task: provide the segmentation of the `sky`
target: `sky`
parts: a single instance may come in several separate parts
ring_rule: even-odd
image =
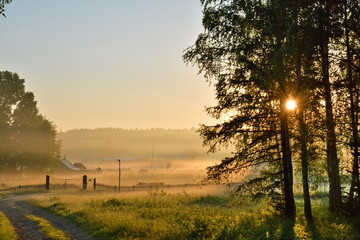
[[[63,131],[78,128],[100,128],[105,127],[128,128],[191,128],[203,123],[209,124],[213,121],[204,111],[205,106],[214,105],[214,92],[202,75],[198,75],[198,69],[184,63],[182,59],[183,51],[189,46],[193,45],[197,37],[202,31],[202,10],[199,0],[106,0],[102,1],[88,0],[64,1],[52,0],[14,0],[6,8],[6,18],[0,18],[1,43],[0,48],[0,69],[18,73],[20,77],[25,79],[26,90],[33,92],[38,103],[39,111]]]

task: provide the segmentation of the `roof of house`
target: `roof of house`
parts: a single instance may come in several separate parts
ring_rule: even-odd
[[[86,170],[86,167],[81,163],[75,163],[72,165],[82,170]]]
[[[78,171],[82,170],[81,169],[74,166],[72,163],[65,159],[62,159],[61,161],[65,167],[66,167],[71,170]]]

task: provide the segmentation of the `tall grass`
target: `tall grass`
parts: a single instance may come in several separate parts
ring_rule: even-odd
[[[170,194],[160,191],[155,191],[144,197],[138,197],[128,198],[117,195],[101,197],[96,197],[92,195],[85,196],[67,195],[48,198],[36,199],[33,203],[61,216],[71,219],[99,239],[227,239],[360,239],[359,232],[353,222],[347,222],[345,219],[329,214],[324,199],[316,200],[314,204],[315,225],[307,226],[302,213],[302,204],[298,201],[298,216],[295,222],[286,221],[276,215],[268,209],[267,201],[249,202],[243,200],[211,195],[201,196],[190,195],[185,193],[181,194]]]
[[[14,229],[11,223],[8,219],[4,213],[0,212],[0,239],[3,240],[16,240],[18,239],[17,234],[16,234]]]

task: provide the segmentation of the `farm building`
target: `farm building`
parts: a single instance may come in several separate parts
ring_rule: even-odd
[[[63,170],[76,171],[80,171],[83,170],[75,166],[69,161],[67,159],[63,158],[62,160],[61,158],[61,169]]]

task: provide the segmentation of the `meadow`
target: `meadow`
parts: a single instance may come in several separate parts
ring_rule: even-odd
[[[323,193],[313,197],[315,221],[313,226],[307,226],[303,213],[301,196],[297,195],[298,214],[295,223],[284,220],[274,213],[265,199],[261,200],[241,199],[227,196],[226,191],[220,191],[216,194],[196,193],[189,193],[184,190],[180,193],[171,193],[158,189],[138,195],[114,194],[115,193],[78,192],[49,196],[34,197],[30,202],[35,205],[75,222],[98,239],[230,239],[360,239],[360,232],[358,226],[358,222],[354,219],[350,221],[337,215],[333,215],[328,212],[327,197]]]
[[[301,192],[296,194],[297,216],[295,223],[286,221],[275,213],[266,199],[255,199],[232,197],[228,192],[232,189],[225,185],[203,185],[172,188],[156,188],[133,191],[125,190],[119,193],[110,190],[106,191],[101,189],[84,191],[80,190],[53,190],[38,196],[33,196],[29,202],[54,214],[59,215],[75,223],[97,239],[243,239],[356,239],[360,239],[360,222],[356,219],[347,219],[340,216],[330,214],[328,210],[328,200],[327,193],[312,191],[313,213],[315,217],[314,225],[307,226],[303,213],[303,205]],[[174,184],[197,183],[205,177],[205,169],[195,169],[191,166],[180,168],[181,162],[174,163],[175,168],[165,169],[154,169],[139,173],[143,165],[133,162],[129,162],[128,169],[125,165],[122,174],[122,180],[123,186],[129,186],[142,182],[163,182],[167,184]],[[116,169],[116,163],[110,162],[103,173],[97,173],[96,178],[101,182],[116,185],[118,178],[118,173]],[[16,180],[5,181],[8,185],[12,185],[30,181],[31,176],[24,176]],[[11,229],[11,224],[3,217],[1,221],[5,229]],[[39,176],[33,181],[44,181],[44,176]],[[72,179],[77,175],[63,175]],[[254,173],[250,171],[241,178]],[[27,194],[18,190],[17,194]]]
[[[157,188],[133,191],[125,190],[119,193],[110,190],[106,191],[101,189],[84,191],[80,190],[51,190],[45,194],[33,197],[29,202],[33,205],[38,206],[54,214],[59,215],[75,223],[97,239],[247,239],[360,239],[360,232],[358,219],[347,219],[337,215],[330,214],[328,210],[328,199],[326,193],[312,192],[313,211],[315,218],[314,225],[308,226],[304,218],[302,197],[301,193],[296,193],[297,217],[295,222],[286,221],[275,213],[266,199],[254,199],[234,197],[229,196],[230,188],[226,185],[203,185],[172,188]],[[161,182],[172,185],[193,184],[199,183],[206,175],[205,166],[209,164],[209,159],[199,159],[195,161],[182,160],[172,161],[172,166],[168,168],[146,168],[149,160],[125,161],[122,166],[122,186],[131,186],[141,182],[149,183],[156,182]],[[103,164],[105,171],[100,173],[90,172],[91,177],[96,177],[98,182],[117,186],[118,176],[117,161],[94,161],[87,166],[94,168],[99,164]],[[27,175],[17,178],[3,176],[2,183],[11,186],[31,182],[38,183],[44,181],[44,175],[35,176]],[[253,169],[233,181],[237,182],[252,174],[257,174]],[[67,178],[82,177],[75,174],[57,175],[54,176]],[[3,218],[1,222],[11,229],[11,225]],[[164,164],[169,160],[164,159]]]

